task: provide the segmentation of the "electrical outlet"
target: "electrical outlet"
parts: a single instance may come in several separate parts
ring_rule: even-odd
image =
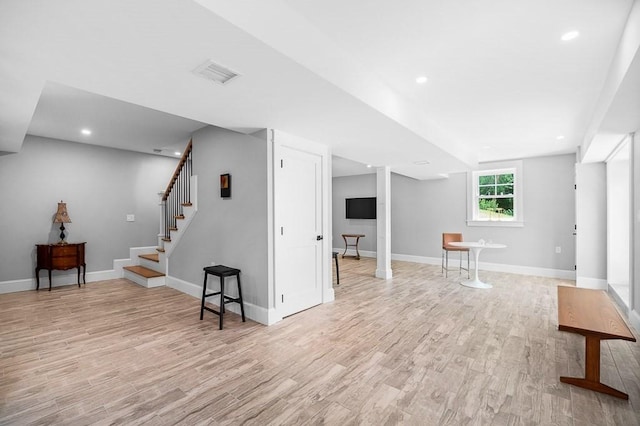
[[[129,222],[134,222],[135,220],[135,215],[133,214],[127,214],[126,217],[126,221]]]
[[[558,254],[561,253],[561,248],[560,246],[556,246],[555,248],[555,252]]]

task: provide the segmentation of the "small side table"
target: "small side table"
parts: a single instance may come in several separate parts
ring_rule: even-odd
[[[85,242],[80,243],[50,244],[40,244],[36,245],[37,251],[36,267],[35,271],[36,277],[36,290],[39,290],[39,273],[42,268],[48,270],[49,286],[49,292],[52,286],[51,280],[52,276],[52,270],[65,270],[77,268],[78,282],[80,288],[80,274],[82,268],[82,275],[83,281],[86,286],[86,280],[85,275],[86,271],[85,254]]]
[[[355,247],[356,251],[356,255],[352,257],[354,257],[359,260],[360,258],[359,250],[358,249],[359,239],[365,237],[365,235],[363,234],[342,234],[343,239],[345,243],[345,250],[343,254],[342,253],[342,257],[343,259],[346,255],[346,254],[348,247]],[[349,239],[351,238],[355,239],[355,243],[354,244],[350,244],[348,239]]]

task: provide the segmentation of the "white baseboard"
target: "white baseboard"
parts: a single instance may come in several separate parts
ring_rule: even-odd
[[[375,277],[386,280],[391,279],[393,276],[392,269],[376,269],[375,273]]]
[[[619,310],[623,312],[625,316],[629,316],[629,309],[627,305],[623,299],[618,293],[614,287],[609,284],[608,284],[607,288],[607,292],[608,294],[618,306]]]
[[[244,301],[245,317],[262,324],[270,325],[282,320],[282,316],[278,316],[274,309],[267,309]],[[167,276],[165,281],[167,286],[189,295],[197,299],[199,304],[202,297],[202,285],[191,283],[171,276]],[[226,309],[239,315],[241,314],[240,308],[238,304],[225,305],[225,309]]]
[[[436,265],[441,265],[441,258],[436,258],[420,256],[401,254],[392,254],[391,257],[392,260],[405,261],[414,263],[418,263]]]
[[[491,263],[481,261],[479,270],[518,274],[520,275],[537,276],[562,279],[575,280],[575,272],[570,270],[562,270],[515,265]],[[435,265],[441,265],[442,259],[438,258],[401,254],[392,254],[392,260],[396,260],[403,261]],[[472,258],[470,267],[474,269],[474,263]]]
[[[639,332],[640,334],[640,313],[637,312],[639,311],[631,310],[630,310],[628,315],[629,321],[634,329],[635,329],[637,336]]]
[[[377,253],[373,251],[359,250],[360,257],[364,257],[375,258]],[[331,250],[339,253],[339,257],[340,259],[345,252],[344,248],[340,249],[341,248],[334,248]],[[346,252],[345,256],[356,256],[356,251],[353,249],[348,249]]]
[[[323,290],[323,296],[322,303],[326,303],[331,302],[335,300],[335,292],[333,288],[331,286],[331,288]]]
[[[522,275],[535,276],[572,280],[575,280],[575,271],[571,270],[561,270],[545,268],[503,264],[487,263],[480,261],[480,270],[510,273]],[[473,261],[470,262],[473,266]]]
[[[481,260],[480,265],[480,270],[519,274],[521,275],[538,276],[552,278],[575,280],[575,272],[570,270],[562,270],[524,266],[492,263],[488,263]],[[431,257],[391,253],[391,259],[393,260],[434,265],[441,265],[441,258],[435,258]],[[368,251],[360,251],[361,257],[367,257],[376,258],[376,252]],[[347,250],[347,255],[355,254],[355,250]],[[345,250],[335,249],[332,250],[341,253]],[[473,259],[471,259],[471,269],[474,265]]]
[[[10,293],[23,291],[36,290],[36,278],[27,279],[15,280],[0,282],[0,294]],[[52,275],[52,287],[58,287],[70,285],[77,285],[77,272],[70,274],[57,274],[55,270]],[[108,270],[104,271],[86,272],[86,283],[119,278],[114,270]],[[48,290],[49,284],[48,275],[41,271],[40,282],[40,289]]]
[[[582,288],[594,289],[603,290],[608,290],[608,284],[606,279],[600,279],[588,277],[576,277],[576,286]]]

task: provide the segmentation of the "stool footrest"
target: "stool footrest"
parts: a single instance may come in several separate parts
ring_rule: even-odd
[[[211,308],[210,308],[206,306],[205,305],[202,309],[206,310],[213,313],[217,315],[220,315],[220,312]]]

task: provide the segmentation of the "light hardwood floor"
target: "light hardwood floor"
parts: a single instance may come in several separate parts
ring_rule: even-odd
[[[610,341],[602,344],[602,381],[631,395],[628,402],[558,382],[560,375],[583,375],[584,343],[582,336],[557,331],[556,286],[574,282],[480,271],[483,279],[494,284],[494,289],[480,290],[459,286],[457,273],[443,279],[438,266],[393,262],[394,279],[386,281],[373,278],[374,259],[341,259],[341,284],[335,287],[337,301],[302,312],[268,327],[227,314],[224,331],[217,330],[217,317],[205,311],[205,321],[199,321],[199,300],[165,287],[146,289],[123,279],[92,283],[81,289],[76,286],[0,295],[0,424],[295,424],[400,424],[433,425],[447,424],[640,425],[640,343]]]

